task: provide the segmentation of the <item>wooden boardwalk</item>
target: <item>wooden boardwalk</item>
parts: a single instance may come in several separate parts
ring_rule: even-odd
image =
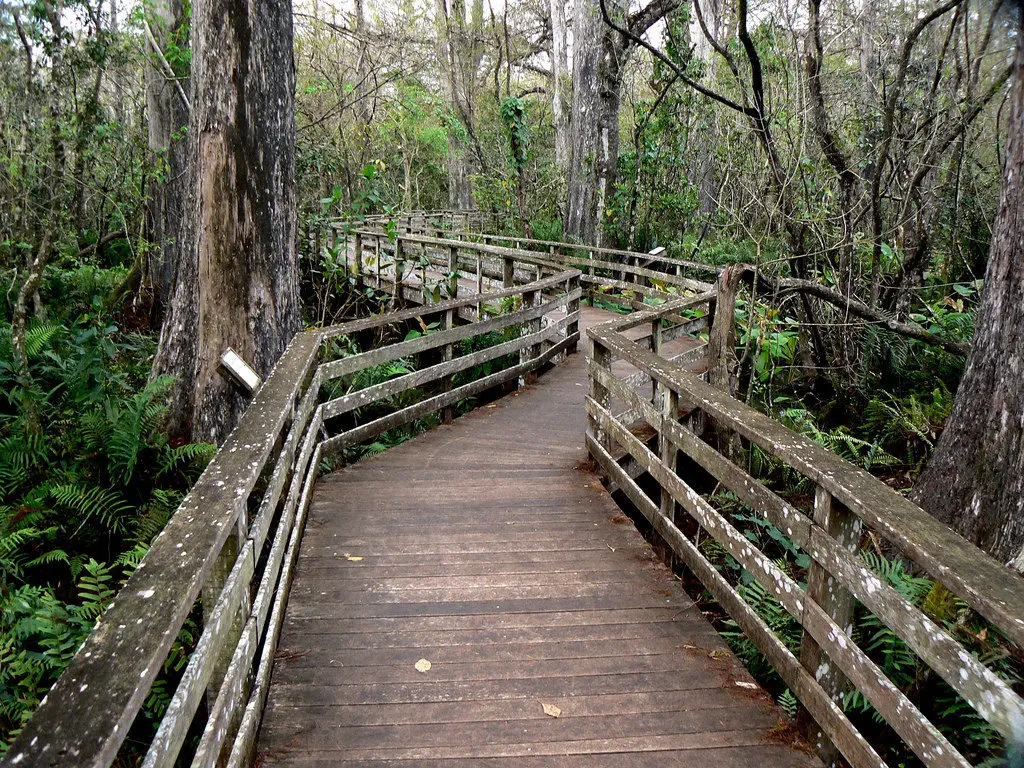
[[[780,716],[614,502],[584,465],[586,370],[582,352],[543,376],[538,383],[382,454],[325,477],[316,487],[259,740],[259,766],[553,767],[748,766],[759,768],[816,765],[816,761],[781,738]],[[600,319],[601,313],[584,308],[583,325]]]

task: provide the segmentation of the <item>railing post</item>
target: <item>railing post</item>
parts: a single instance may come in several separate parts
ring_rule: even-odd
[[[651,326],[650,349],[656,355],[661,356],[662,340],[662,326],[660,318],[652,321]],[[656,407],[658,403],[659,386],[656,380],[652,376],[652,402]]]
[[[448,330],[455,327],[455,311],[450,309],[445,312],[442,321],[442,330]],[[443,347],[442,354],[443,363],[453,360],[454,350],[454,344],[448,344]],[[454,410],[452,406],[447,406],[442,413],[442,423],[447,424],[452,422],[454,418]],[[452,378],[450,375],[443,378],[440,385],[441,392],[449,392],[452,388]]]
[[[520,363],[524,363],[538,359],[541,353],[541,344],[538,342],[525,347],[520,350]],[[525,337],[540,331],[542,326],[542,316],[521,324],[520,337]],[[541,299],[540,291],[531,291],[523,293],[523,309],[535,307]],[[535,383],[537,379],[537,370],[533,369],[522,374],[519,378],[518,387],[522,388],[529,384]]]
[[[590,263],[587,268],[587,275],[593,278],[596,272],[592,263],[594,259],[594,250],[588,250],[588,260]],[[591,306],[594,306],[594,302],[596,293],[592,282],[589,294],[589,298]]]
[[[827,571],[813,559],[808,571],[806,598],[818,604],[847,635],[851,634],[856,599]],[[855,515],[838,502],[821,485],[815,488],[814,521],[840,546],[852,552],[856,551],[860,539],[861,523]],[[831,662],[805,629],[801,644],[800,663],[811,673],[829,696],[838,703],[841,699],[848,683],[835,664]],[[801,707],[797,719],[798,726],[817,749],[822,760],[828,766],[839,765],[839,753],[806,710]]]
[[[728,266],[719,277],[713,318],[711,320],[707,352],[708,356],[708,380],[710,384],[728,393],[733,395],[736,357],[735,350],[735,308],[741,270]]]
[[[420,271],[421,293],[421,304],[425,306],[428,304],[428,297],[426,289],[427,285],[426,280],[426,264],[428,261],[426,244],[421,244],[420,257]]]
[[[362,234],[357,230],[354,235],[354,252],[352,274],[358,278],[362,272],[363,248],[363,239]]]
[[[450,285],[450,298],[457,298],[458,294],[458,279],[459,275],[458,258],[458,246],[449,246],[448,266]]]
[[[481,253],[476,252],[476,293],[479,297],[483,292],[483,267],[482,269],[483,258]],[[477,304],[477,320],[483,320],[483,302],[481,299]]]
[[[382,252],[382,244],[380,235],[375,235],[376,273],[376,287],[378,291],[382,290],[383,282],[383,266],[381,262]]]
[[[401,290],[401,285],[403,277],[404,268],[403,251],[403,241],[401,237],[396,237],[394,257],[394,291],[393,295],[396,300],[402,301]]]
[[[577,315],[576,319],[569,321],[566,327],[566,339],[577,336],[577,342],[568,347],[566,354],[574,354],[578,351],[579,319],[578,315],[581,303],[580,298],[576,298],[569,301],[566,306],[567,316]],[[580,285],[580,278],[577,273],[568,279],[566,289],[567,293],[572,293],[579,289]]]
[[[508,257],[504,257],[503,262],[503,288],[508,289],[514,287],[514,259]]]
[[[603,370],[606,375],[611,376],[611,353],[598,339],[590,338],[590,358],[593,364]],[[590,397],[606,410],[610,409],[610,391],[592,375],[590,379]],[[591,434],[596,442],[607,451],[611,452],[611,439],[607,432],[602,428],[595,417],[589,415],[588,419]]]
[[[660,463],[675,474],[677,467],[678,451],[666,434],[666,424],[671,423],[678,423],[679,413],[679,398],[676,391],[659,384],[661,399],[663,424],[658,436]],[[675,503],[673,497],[662,487],[660,499],[660,513],[671,521],[675,522]]]

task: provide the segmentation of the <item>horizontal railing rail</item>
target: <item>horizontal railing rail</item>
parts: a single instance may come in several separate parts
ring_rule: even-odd
[[[524,384],[560,356],[574,352],[579,339],[580,272],[549,269],[506,253],[500,259],[486,255],[485,266],[529,277],[524,283],[438,301],[296,335],[235,428],[58,680],[10,748],[3,762],[12,766],[109,766],[115,762],[185,623],[201,612],[201,633],[142,760],[142,766],[243,767],[251,761],[313,485],[323,461],[389,430],[438,411],[448,417],[457,402],[514,380]],[[416,357],[426,366],[380,384],[327,397],[372,365]],[[413,323],[428,328],[436,317],[439,331],[327,361],[339,347],[350,348],[360,338]],[[356,410],[417,389],[419,401],[359,424],[345,422]],[[452,386],[452,377],[503,359],[508,365],[493,372],[482,371],[461,386]],[[508,338],[479,350],[463,352],[459,342],[478,341],[497,331]]]
[[[816,724],[812,731],[823,749],[837,749],[851,766],[883,766],[884,761],[845,714],[838,701],[850,686],[859,691],[925,765],[946,767],[970,765],[950,741],[851,638],[852,624],[858,602],[891,630],[983,718],[1009,739],[1024,720],[1024,702],[1014,689],[936,621],[892,587],[857,554],[862,535],[870,531],[957,596],[1017,645],[1024,646],[1024,579],[991,558],[875,477],[737,400],[688,370],[685,361],[667,361],[648,345],[627,337],[626,331],[641,324],[659,324],[682,307],[669,304],[588,329],[591,344],[588,450],[606,478],[624,493],[771,664]],[[677,470],[682,456],[705,471],[715,485],[732,493],[742,504],[783,533],[810,558],[806,587],[787,574],[735,526],[730,516],[694,489],[695,477]],[[696,541],[709,536],[761,585],[802,627],[803,641],[797,652],[786,645],[703,553]],[[747,472],[740,457],[753,446],[814,484],[813,511],[801,511]],[[640,418],[656,435],[650,442],[637,438],[633,418]],[[612,362],[625,361],[628,377],[613,373]],[[627,472],[621,459],[623,452],[638,471]],[[695,523],[701,532],[695,539],[683,532]],[[624,408],[625,418],[614,414],[613,402]],[[689,301],[711,301],[710,293]],[[637,481],[645,473],[652,483]]]

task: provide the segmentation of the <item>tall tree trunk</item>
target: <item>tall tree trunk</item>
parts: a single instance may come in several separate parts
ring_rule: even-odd
[[[172,431],[192,439],[223,443],[248,400],[219,367],[219,356],[230,346],[265,378],[300,325],[296,247],[294,90],[295,82],[291,4],[256,0],[209,0],[194,6],[191,115],[189,135],[191,167],[186,239],[177,271],[172,302],[162,330],[153,373],[177,375],[171,411]]]
[[[598,0],[577,0],[573,28],[573,65],[571,127],[571,155],[568,185],[568,195],[563,228],[566,237],[590,244],[596,244],[597,220],[596,216],[597,160],[597,129],[600,109],[598,68],[601,55],[603,24]]]
[[[695,116],[696,128],[688,138],[696,167],[693,181],[697,187],[698,209],[702,216],[708,217],[714,214],[718,205],[720,181],[713,152],[716,134],[717,112],[711,103],[703,104],[697,98],[694,108],[698,111]],[[715,68],[717,55],[711,41],[718,41],[725,27],[723,0],[701,0],[694,3],[694,17],[700,12],[700,22],[696,19],[690,24],[690,35],[695,56],[701,60],[704,68],[704,82],[714,89],[716,85]]]
[[[568,110],[571,106],[571,80],[569,75],[567,54],[568,42],[568,33],[564,0],[550,0],[550,14],[552,34],[552,71],[553,79],[551,92],[553,121],[555,144],[555,161],[563,182],[568,175],[570,156],[569,114]],[[560,194],[560,201],[564,193],[564,188]],[[568,95],[570,103],[566,104]]]
[[[366,166],[371,160],[370,153],[372,145],[373,118],[376,112],[376,96],[375,69],[372,62],[370,41],[371,31],[366,15],[366,0],[355,0],[355,30],[357,58],[356,69],[355,101],[353,108],[355,123],[353,132],[356,138],[354,148],[357,155],[356,167],[360,169]]]
[[[454,211],[473,208],[472,186],[470,176],[473,171],[471,150],[475,150],[476,163],[483,164],[483,151],[474,134],[476,77],[483,52],[482,28],[483,20],[482,0],[472,0],[470,23],[466,18],[466,5],[464,0],[435,0],[438,59],[442,69],[441,74],[457,125],[448,128],[448,155],[449,205]]]
[[[600,0],[579,0],[574,23],[574,49],[571,136],[571,158],[568,198],[563,227],[565,234],[587,244],[602,245],[602,223],[609,198],[615,187],[619,141],[619,114],[623,68],[635,45],[635,41],[604,23]],[[653,24],[678,7],[680,0],[653,0],[632,14],[628,14],[628,3],[623,0],[603,0],[608,14],[636,37],[642,36]]]
[[[153,294],[152,320],[160,322],[170,301],[175,269],[182,244],[187,186],[188,143],[184,138],[190,114],[185,96],[188,88],[179,80],[176,85],[171,79],[175,74],[165,56],[169,42],[186,21],[184,4],[179,0],[156,0],[148,7],[150,39],[145,75],[148,122],[148,145],[153,158],[154,171],[149,180],[146,218],[147,238],[152,245],[146,256],[148,262],[146,272]]]
[[[1000,204],[985,277],[985,285],[970,356],[954,402],[954,406],[933,457],[915,489],[914,496],[934,516],[1015,569],[1024,573],[1024,301],[1024,178],[1024,24],[1018,24],[1016,60],[1007,131],[1008,138]]]

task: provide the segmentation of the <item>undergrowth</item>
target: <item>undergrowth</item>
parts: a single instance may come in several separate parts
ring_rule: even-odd
[[[12,366],[10,325],[0,329],[0,658],[0,752],[5,749],[65,667],[115,593],[138,564],[216,448],[205,444],[173,445],[162,430],[171,378],[147,379],[153,338],[121,331],[102,311],[98,301],[91,312],[67,321],[33,321],[27,332],[28,369],[16,371]],[[147,701],[146,710],[155,718],[166,703],[157,690]],[[179,664],[172,652],[167,670]],[[177,647],[189,643],[187,630]]]

